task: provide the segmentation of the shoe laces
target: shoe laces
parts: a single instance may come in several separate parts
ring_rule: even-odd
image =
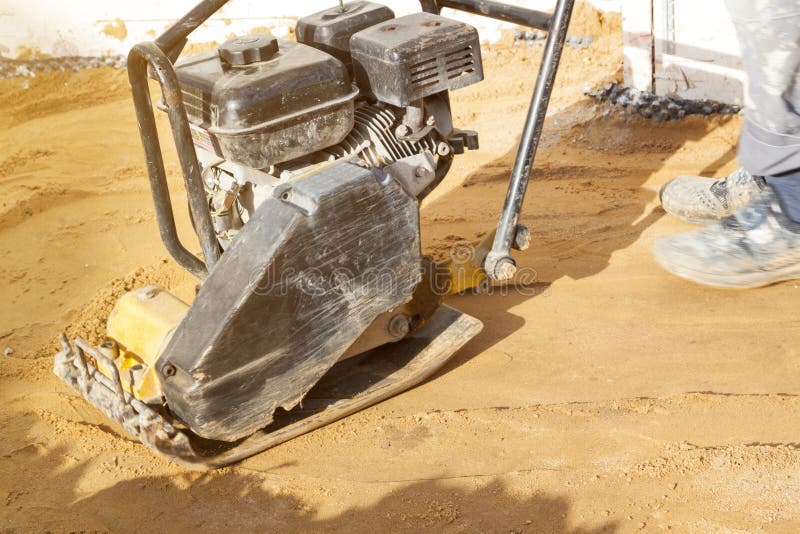
[[[709,187],[710,191],[713,195],[722,205],[725,209],[729,208],[731,200],[731,193],[738,193],[740,198],[745,191],[751,189],[754,184],[758,190],[763,190],[766,185],[766,183],[762,177],[752,175],[743,169],[739,169],[728,177],[717,180]]]

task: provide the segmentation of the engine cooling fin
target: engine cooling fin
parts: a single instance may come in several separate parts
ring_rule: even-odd
[[[397,117],[391,109],[380,106],[366,104],[356,108],[354,128],[342,142],[323,151],[337,159],[357,154],[374,167],[382,167],[404,158],[428,151],[436,154],[436,141],[429,135],[416,142],[402,141],[395,135],[392,129],[397,123]]]

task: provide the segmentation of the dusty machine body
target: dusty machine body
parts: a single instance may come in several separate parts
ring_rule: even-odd
[[[55,373],[153,450],[189,467],[212,468],[234,462],[401,392],[430,376],[482,328],[480,322],[443,304],[444,297],[483,282],[511,278],[514,265],[508,249],[526,247],[528,232],[517,221],[572,9],[572,0],[560,0],[554,16],[492,2],[468,0],[422,1],[423,12],[397,17],[388,6],[361,0],[298,19],[295,42],[260,33],[233,38],[214,51],[176,61],[190,33],[227,2],[206,0],[154,42],[137,45],[129,56],[129,72],[161,236],[171,255],[202,282],[191,306],[158,287],[143,287],[122,296],[108,320],[108,340],[100,346],[62,337],[63,350],[56,357]],[[479,33],[471,26],[439,15],[440,7],[451,7],[551,30],[518,159],[498,229],[475,258],[438,265],[420,253],[419,202],[444,179],[455,156],[478,147],[478,134],[453,126],[449,92],[483,80]],[[202,259],[181,243],[176,231],[146,73],[160,81],[163,99],[156,106],[169,115]]]

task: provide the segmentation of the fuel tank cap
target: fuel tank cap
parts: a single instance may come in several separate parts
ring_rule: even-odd
[[[222,44],[218,49],[220,57],[224,62],[232,66],[243,66],[265,61],[271,59],[279,50],[277,39],[273,36],[268,34],[254,34],[243,36],[235,37]]]

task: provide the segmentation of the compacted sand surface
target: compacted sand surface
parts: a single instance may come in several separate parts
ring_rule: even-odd
[[[735,147],[740,117],[691,118],[659,124],[617,112],[583,97],[583,88],[619,78],[622,58],[618,19],[581,6],[572,33],[598,37],[588,49],[567,49],[523,217],[534,236],[532,248],[517,257],[527,273],[524,288],[451,298],[449,304],[482,319],[486,328],[430,381],[393,399],[231,467],[207,474],[192,473],[154,456],[58,381],[49,371],[58,331],[99,339],[115,297],[138,284],[157,283],[189,298],[196,283],[169,259],[159,240],[124,71],[105,69],[0,80],[0,296],[0,349],[13,348],[12,355],[0,355],[0,531],[265,530],[571,532],[657,531],[698,532],[797,532],[800,528],[800,368],[796,283],[786,283],[754,291],[707,290],[667,275],[651,260],[650,249],[656,238],[693,228],[665,215],[658,205],[657,188],[675,174],[722,176],[736,168]],[[542,49],[541,45],[514,47],[510,41],[485,48],[486,82],[454,93],[455,124],[481,132],[481,149],[459,158],[445,182],[424,203],[422,217],[425,250],[441,258],[457,240],[479,241],[496,223]],[[186,204],[174,153],[166,157],[177,208]],[[181,230],[189,240],[191,230],[182,210]]]

